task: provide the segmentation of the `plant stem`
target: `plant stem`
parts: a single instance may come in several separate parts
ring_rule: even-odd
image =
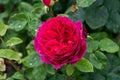
[[[49,6],[50,14],[53,18],[54,17],[54,13],[51,6],[50,8]]]
[[[0,37],[1,42],[4,42],[1,36]]]

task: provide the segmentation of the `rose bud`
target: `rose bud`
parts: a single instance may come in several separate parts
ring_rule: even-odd
[[[45,5],[48,7],[53,6],[56,1],[57,0],[42,0],[42,1],[44,4]]]
[[[80,60],[84,55],[86,51],[87,47],[86,40],[85,40],[87,35],[86,34],[88,33],[84,32],[83,26],[81,21],[74,22],[67,17],[59,16],[56,17],[52,18],[45,22],[41,25],[40,26],[34,40],[34,45],[35,49],[40,56],[41,56],[41,60],[47,64],[51,64],[53,65],[55,69],[59,69],[61,67],[65,64],[73,64]]]

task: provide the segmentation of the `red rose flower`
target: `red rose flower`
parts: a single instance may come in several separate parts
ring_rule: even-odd
[[[86,51],[86,39],[85,41],[86,36],[86,32],[84,32],[82,25],[82,23],[80,21],[74,22],[67,17],[57,16],[59,17],[52,18],[49,20],[45,22],[40,26],[36,36],[34,40],[34,46],[36,50],[41,56],[42,61],[46,63],[47,64],[53,64],[56,69],[60,68],[62,66],[67,63],[73,64],[74,63],[80,60],[84,55]]]
[[[44,4],[45,5],[49,7],[53,5],[56,1],[57,0],[42,0],[42,1]]]

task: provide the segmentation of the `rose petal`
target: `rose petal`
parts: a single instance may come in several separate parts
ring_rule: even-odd
[[[57,17],[55,17],[48,20],[41,25],[40,26],[38,30],[37,34],[34,40],[34,46],[36,50],[41,56],[42,61],[46,63],[46,64],[50,64],[54,65],[55,69],[59,69],[61,67],[65,64],[68,63],[72,64],[80,60],[84,55],[86,51],[87,47],[86,40],[85,42],[86,34],[86,33],[83,28],[82,22],[79,21],[75,22],[74,22],[67,17],[59,16]]]

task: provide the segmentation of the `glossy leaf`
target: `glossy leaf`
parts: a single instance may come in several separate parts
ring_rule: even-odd
[[[38,3],[33,6],[34,8],[32,11],[32,12],[36,17],[40,17],[45,13],[45,9],[43,3]]]
[[[8,28],[8,26],[1,22],[0,23],[0,36],[4,36]]]
[[[93,29],[97,29],[103,27],[106,23],[109,15],[108,12],[107,8],[103,6],[99,7],[92,5],[94,6],[89,7],[86,12],[86,21],[90,28]]]
[[[33,75],[33,79],[35,80],[39,80],[37,79],[41,80],[45,80],[46,76],[46,69],[44,65],[41,65],[35,68],[34,69],[32,73]]]
[[[119,51],[119,47],[115,42],[110,39],[106,38],[105,38],[99,41],[101,42],[99,44],[100,50],[105,51],[109,53],[114,53],[118,51]]]
[[[104,68],[102,66],[102,62],[101,64],[98,58],[97,58],[95,54],[90,54],[90,62],[98,69]]]
[[[26,12],[31,12],[32,8],[33,9],[32,5],[30,5],[30,4],[25,2],[21,2],[18,7],[19,11]]]
[[[3,58],[7,58],[7,59],[19,61],[20,60],[22,56],[21,53],[14,51],[10,49],[0,49],[0,57]]]
[[[90,62],[98,69],[103,69],[107,63],[107,58],[102,52],[98,51],[94,52],[96,53],[90,54],[89,59],[90,57]]]
[[[104,1],[105,0],[96,0],[95,5],[99,6],[103,5]]]
[[[117,13],[112,12],[114,13],[111,13],[107,23],[106,26],[108,30],[114,33],[120,32],[120,15],[117,11]]]
[[[73,74],[74,70],[74,66],[69,64],[70,65],[67,65],[66,69],[66,73],[69,77],[70,76]]]
[[[94,3],[96,0],[77,0],[77,5],[81,7],[87,7]]]
[[[91,53],[96,50],[98,49],[99,41],[95,40],[91,40],[87,41],[87,43],[88,47],[87,52]]]
[[[47,71],[49,73],[53,75],[55,74],[55,70],[53,66],[51,65],[46,65]]]
[[[10,29],[12,29],[16,31],[18,31],[23,30],[26,25],[28,21],[28,19],[26,15],[22,13],[18,13],[20,14],[16,14],[14,15],[10,18],[8,24],[9,22]]]
[[[21,80],[25,80],[23,74],[19,73],[21,72],[16,72],[12,77],[12,78]]]
[[[13,37],[9,39],[6,43],[6,45],[11,47],[14,46],[23,42],[23,40],[17,37]]]
[[[77,21],[79,20],[83,22],[85,18],[85,13],[84,9],[80,8],[78,11],[71,15],[68,16],[72,19],[72,20]]]
[[[111,11],[114,12],[118,11],[120,6],[119,3],[120,5],[120,1],[118,0],[104,0],[104,5],[109,9],[110,13]],[[111,6],[111,4],[112,4],[112,5]]]
[[[35,36],[39,27],[41,23],[41,21],[33,15],[29,15],[30,20],[29,20],[27,29],[28,29],[29,32],[34,36]]]
[[[22,59],[22,61],[23,65],[30,68],[39,66],[40,65],[44,63],[40,60],[40,56],[37,54],[31,54],[33,55],[28,55],[28,56]]]
[[[95,32],[89,35],[93,37],[93,39],[98,40],[100,40],[109,36],[108,35],[106,32]]]
[[[79,71],[84,72],[93,72],[93,66],[87,59],[83,58],[81,60],[74,65]]]
[[[14,80],[14,79],[10,77],[8,78],[6,79],[8,80]]]
[[[24,69],[25,77],[29,79],[30,80],[35,80],[32,78],[36,76],[33,76],[32,71],[33,73],[33,68],[28,68],[24,67]],[[37,69],[36,66],[35,68]]]

